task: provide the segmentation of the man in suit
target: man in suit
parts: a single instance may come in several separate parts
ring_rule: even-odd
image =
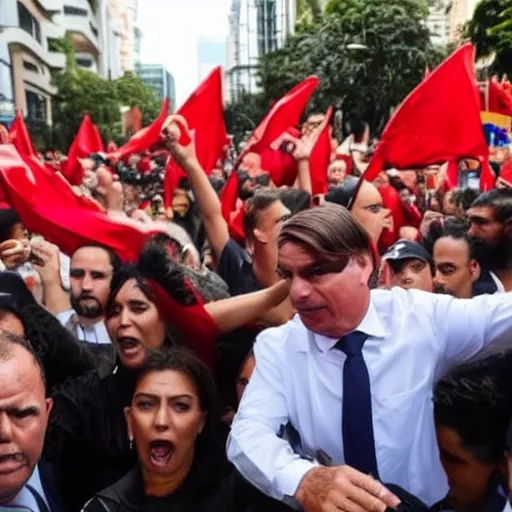
[[[41,456],[49,415],[52,407],[52,399],[46,398],[44,369],[28,341],[7,331],[0,331],[0,507],[22,508],[37,512],[53,512],[58,509],[54,500],[54,492],[50,490],[50,477],[44,465],[36,469],[39,460]]]

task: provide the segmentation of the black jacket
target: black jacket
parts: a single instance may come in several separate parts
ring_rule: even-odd
[[[57,485],[61,491],[66,509],[70,512],[77,512],[90,497],[118,480],[136,464],[136,455],[134,450],[130,450],[126,425],[123,409],[130,403],[133,392],[133,380],[130,374],[120,367],[118,371],[104,378],[100,378],[94,373],[67,383],[54,395],[54,404],[45,441],[44,456],[51,463]]]
[[[116,483],[100,492],[84,506],[83,512],[242,512],[246,511],[255,512],[267,512],[290,511],[291,509],[283,504],[264,496],[241,477],[239,473],[235,471],[226,476],[207,482],[199,477],[200,484],[195,478],[193,469],[179,490],[173,494],[165,497],[145,497],[141,475],[138,466]]]

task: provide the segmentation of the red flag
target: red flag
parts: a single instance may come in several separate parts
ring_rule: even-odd
[[[37,153],[33,145],[29,134],[23,119],[22,112],[19,108],[16,112],[15,119],[12,124],[9,131],[9,137],[11,142],[20,154],[21,155],[29,156],[37,158]]]
[[[112,219],[104,212],[85,210],[70,196],[66,199],[64,189],[57,190],[48,182],[42,179],[36,170],[36,176],[20,157],[13,145],[0,145],[0,181],[9,203],[18,213],[29,230],[42,235],[51,242],[56,244],[65,253],[70,255],[80,246],[89,243],[99,243],[110,247],[124,260],[136,259],[140,251],[153,232],[145,231],[142,223],[139,229]]]
[[[321,194],[326,194],[328,189],[327,178],[327,170],[330,162],[331,154],[331,140],[329,130],[329,124],[332,113],[332,107],[329,107],[327,112],[317,140],[311,154],[309,162],[312,190],[312,195]]]
[[[224,219],[229,223],[231,213],[235,208],[238,195],[239,184],[238,175],[236,169],[234,169],[228,179],[221,192],[220,197],[222,213]]]
[[[291,90],[277,102],[273,106],[260,124],[253,132],[243,152],[260,152],[268,147],[290,127],[298,124],[300,117],[312,94],[319,84],[319,79],[315,76],[310,76]]]
[[[184,117],[193,136],[198,160],[205,172],[209,175],[215,167],[218,160],[222,155],[224,147],[228,139],[224,120],[223,109],[222,78],[221,69],[219,66],[206,78],[192,94],[178,111],[177,114]],[[165,183],[165,204],[168,208],[172,203],[172,194],[179,181],[185,174],[175,162],[171,161],[167,167]]]
[[[466,44],[453,53],[444,63],[437,68],[407,97],[391,119],[385,129],[376,151],[363,177],[372,182],[385,165],[399,169],[421,168],[432,164],[449,162],[466,157],[478,158],[482,163],[488,156],[488,149],[485,139],[480,118],[479,97],[473,69],[473,48],[471,44]]]
[[[80,164],[79,159],[88,157],[91,153],[104,152],[103,143],[100,136],[98,128],[92,122],[89,114],[85,114],[76,136],[69,150],[67,161],[61,165],[62,173],[71,184],[76,185],[81,184],[84,171]]]
[[[512,94],[509,93],[507,89],[494,78],[488,82],[489,87],[488,110],[491,112],[512,117]]]
[[[169,99],[165,98],[162,103],[161,111],[158,118],[153,123],[134,134],[128,142],[119,149],[111,153],[108,153],[107,158],[114,161],[118,161],[126,156],[146,150],[159,141],[162,127],[167,117],[169,108]]]

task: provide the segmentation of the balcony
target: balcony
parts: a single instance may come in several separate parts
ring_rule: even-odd
[[[9,45],[18,45],[27,51],[35,55],[39,59],[51,68],[64,69],[66,62],[66,58],[64,54],[49,51],[40,44],[36,39],[19,27],[8,27],[3,30],[2,34],[5,42]]]
[[[63,0],[64,8],[63,24],[67,32],[80,35],[76,40],[80,40],[79,48],[75,48],[75,50],[81,51],[85,51],[88,45],[98,54],[99,50],[98,26],[96,17],[87,0]],[[82,37],[88,40],[89,45],[82,41]]]
[[[47,12],[51,14],[56,13],[62,11],[63,7],[63,0],[38,0],[38,2]]]

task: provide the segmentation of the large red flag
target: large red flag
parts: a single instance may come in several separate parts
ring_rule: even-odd
[[[446,61],[428,75],[409,95],[397,110],[386,127],[376,151],[363,177],[372,182],[385,165],[401,169],[421,168],[429,165],[454,161],[465,157],[480,159],[484,169],[488,158],[488,149],[484,135],[480,115],[480,101],[473,68],[473,48],[471,44],[466,44],[453,53]],[[453,181],[453,177],[449,177],[448,181]]]
[[[198,160],[204,170],[208,175],[214,169],[218,160],[222,155],[224,147],[228,140],[223,113],[223,101],[221,68],[218,67],[203,81],[176,113],[184,117],[193,136]],[[165,206],[171,206],[173,190],[177,187],[179,181],[185,174],[175,162],[171,161],[166,168],[165,189]]]
[[[139,229],[119,221],[115,221],[103,212],[87,210],[83,207],[61,188],[56,189],[51,182],[44,180],[39,172],[44,170],[43,166],[34,173],[25,163],[12,145],[0,145],[0,183],[5,192],[8,202],[18,213],[29,230],[42,235],[51,242],[56,244],[65,253],[69,255],[82,245],[89,243],[99,243],[112,248],[124,260],[136,259],[143,246],[154,231],[147,231],[142,223]],[[61,178],[54,176],[57,181]]]
[[[247,144],[239,158],[234,170],[225,186],[221,195],[222,210],[225,220],[229,223],[230,213],[235,209],[238,187],[237,167],[242,160],[243,156],[250,152],[261,154],[269,150],[270,146],[291,127],[298,124],[300,117],[312,94],[320,82],[317,77],[311,76],[296,86],[275,103],[262,121],[254,131],[249,139]],[[274,178],[272,172],[270,177]]]
[[[15,119],[12,124],[9,131],[9,137],[11,142],[16,148],[20,155],[30,156],[36,158],[37,158],[37,153],[33,145],[29,134],[23,119],[22,112],[19,108],[16,113]]]
[[[85,114],[76,136],[69,150],[67,160],[61,164],[62,173],[71,184],[76,185],[81,184],[84,171],[78,159],[85,158],[93,153],[104,152],[104,147],[97,127],[92,122],[89,114]]]
[[[489,100],[488,111],[491,112],[496,113],[512,117],[512,96],[506,87],[501,84],[494,78],[488,82],[489,90],[489,95],[488,102]]]
[[[332,113],[332,107],[329,107],[322,125],[320,129],[320,133],[311,154],[309,162],[312,190],[312,195],[321,194],[326,194],[328,189],[327,178],[327,171],[330,161],[332,149],[329,128],[329,124]]]
[[[169,107],[169,99],[165,98],[162,103],[161,111],[158,118],[153,123],[134,134],[127,143],[117,150],[107,154],[107,158],[114,161],[118,161],[126,156],[146,150],[159,141],[162,128],[165,121],[168,115]]]
[[[258,153],[265,149],[281,136],[290,126],[294,126],[298,124],[300,117],[312,94],[319,84],[319,79],[315,76],[310,76],[291,90],[277,102],[273,106],[260,124],[253,132],[243,152],[254,152]]]

